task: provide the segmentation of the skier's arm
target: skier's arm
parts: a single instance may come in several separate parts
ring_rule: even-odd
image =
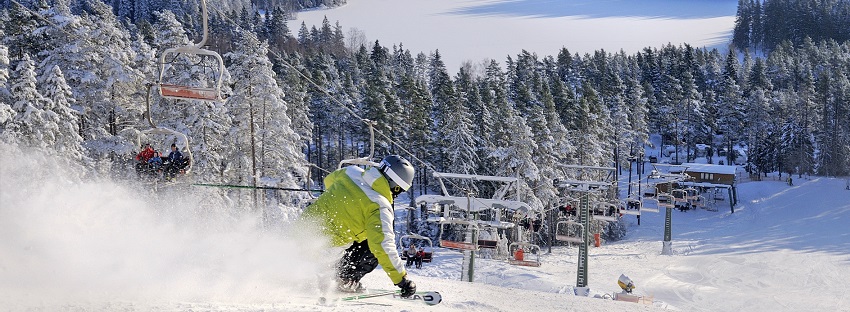
[[[394,284],[398,284],[407,273],[396,249],[395,240],[393,229],[393,221],[394,217],[391,208],[387,206],[374,209],[366,214],[366,232],[370,250],[377,259],[379,263],[390,278]]]

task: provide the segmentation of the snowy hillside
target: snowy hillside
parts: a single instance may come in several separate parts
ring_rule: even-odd
[[[658,47],[668,43],[676,45],[689,42],[692,46],[724,49],[728,44],[734,24],[737,1],[727,0],[676,1],[668,0],[632,1],[623,0],[603,1],[555,1],[431,0],[401,1],[351,0],[348,4],[339,8],[298,13],[297,20],[288,22],[290,29],[297,30],[303,21],[308,26],[320,27],[325,15],[332,24],[338,21],[348,36],[352,28],[362,31],[370,43],[378,40],[385,46],[401,44],[414,53],[439,50],[449,72],[456,72],[463,61],[471,61],[476,64],[483,60],[494,59],[502,64],[510,56],[518,55],[523,49],[540,56],[557,55],[561,47],[580,55],[602,49],[613,53],[622,50],[628,54],[635,53],[646,47]]]
[[[264,230],[252,212],[225,211],[224,205],[204,201],[204,190],[181,185],[161,189],[153,196],[150,187],[119,182],[74,180],[62,161],[31,153],[27,155],[5,144],[0,150],[0,203],[0,233],[0,305],[7,309],[114,311],[189,310],[235,311],[442,311],[446,310],[467,311],[658,311],[666,309],[689,311],[845,311],[849,300],[843,287],[849,274],[850,235],[843,230],[850,215],[850,191],[845,190],[846,180],[829,178],[797,179],[794,187],[778,181],[747,182],[740,185],[741,203],[731,215],[728,209],[673,212],[673,256],[660,256],[663,218],[661,214],[645,215],[639,227],[632,216],[626,216],[630,233],[626,240],[590,249],[590,294],[602,296],[617,291],[616,278],[625,273],[637,283],[636,293],[654,298],[652,304],[647,305],[573,296],[577,249],[560,246],[541,256],[541,268],[516,267],[499,260],[477,260],[476,283],[459,282],[460,253],[438,249],[432,262],[410,272],[420,289],[441,291],[444,302],[437,307],[379,299],[328,306],[319,306],[316,282],[336,256],[326,253],[314,236],[292,225]],[[390,281],[379,271],[365,277],[366,287],[391,288]]]

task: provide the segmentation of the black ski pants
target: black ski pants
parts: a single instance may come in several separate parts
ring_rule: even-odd
[[[378,266],[378,260],[371,252],[368,246],[368,242],[365,240],[361,242],[356,242],[351,246],[345,250],[342,258],[337,266],[337,274],[340,279],[344,281],[350,281],[359,282],[362,277],[371,272]]]

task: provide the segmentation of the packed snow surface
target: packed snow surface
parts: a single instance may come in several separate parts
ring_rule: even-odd
[[[850,233],[845,229],[850,218],[850,196],[845,178],[796,178],[793,187],[777,178],[739,184],[740,203],[732,214],[726,202],[717,202],[718,211],[699,210],[673,213],[673,256],[661,256],[663,214],[645,214],[639,226],[634,216],[624,216],[630,230],[627,239],[589,249],[589,297],[574,297],[577,249],[568,247],[544,248],[539,268],[512,266],[501,260],[477,259],[475,283],[460,282],[461,253],[437,248],[433,262],[409,271],[421,290],[437,290],[443,294],[443,303],[434,307],[382,298],[330,305],[318,305],[319,281],[329,273],[328,267],[338,256],[338,250],[328,251],[318,237],[290,223],[277,227],[263,226],[248,204],[217,202],[204,198],[207,190],[183,185],[159,186],[155,196],[150,187],[135,182],[77,178],[76,170],[58,159],[4,145],[0,150],[0,302],[0,306],[10,310],[162,311],[202,310],[223,311],[398,311],[406,310],[537,311],[565,310],[574,311],[846,311],[850,301],[843,287],[850,272]],[[647,297],[647,302],[639,304],[600,299],[620,290],[616,283],[620,273],[629,276],[638,285],[635,293]],[[388,278],[378,269],[363,280],[368,288],[393,288]]]
[[[669,43],[676,45],[687,43],[695,47],[725,48],[731,37],[737,5],[736,0],[640,0],[576,0],[562,1],[540,0],[419,0],[397,1],[369,0],[349,0],[347,5],[337,8],[302,12],[288,25],[295,35],[303,22],[309,27],[321,28],[322,21],[326,16],[332,25],[339,21],[347,37],[353,28],[365,33],[368,49],[377,39],[384,47],[401,44],[415,55],[420,52],[429,53],[438,49],[449,72],[456,72],[464,60],[476,64],[492,58],[503,65],[508,56],[514,57],[524,50],[542,56],[556,56],[562,47],[581,55],[603,49],[611,53],[622,51],[630,55],[646,47],[657,48]]]

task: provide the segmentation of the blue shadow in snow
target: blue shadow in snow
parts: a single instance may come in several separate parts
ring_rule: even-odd
[[[735,16],[737,9],[737,1],[733,0],[508,0],[500,2],[467,7],[448,12],[450,14],[481,16],[549,17],[587,16],[592,18],[615,17],[675,18],[683,19],[692,18],[707,18],[729,16]]]

